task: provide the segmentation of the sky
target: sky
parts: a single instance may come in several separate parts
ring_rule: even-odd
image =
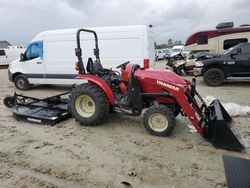
[[[43,31],[55,29],[81,28],[90,27],[109,26],[132,25],[153,25],[154,37],[157,44],[167,43],[168,39],[185,41],[188,36],[197,31],[215,28],[216,25],[221,22],[233,21],[235,26],[243,24],[250,24],[249,14],[250,12],[250,0],[0,0],[0,11],[1,15],[0,24],[0,40],[6,40],[13,44],[26,44],[37,34]]]

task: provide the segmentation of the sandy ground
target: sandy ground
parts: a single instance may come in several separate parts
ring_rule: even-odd
[[[241,153],[215,149],[212,144],[202,138],[199,134],[190,132],[186,125],[190,124],[186,118],[178,115],[176,126],[171,136],[163,138],[149,135],[143,126],[142,117],[132,118],[112,113],[102,125],[94,127],[82,127],[71,118],[52,127],[19,122],[12,117],[11,109],[6,108],[2,101],[5,96],[12,93],[16,90],[7,78],[7,70],[3,68],[0,72],[0,157],[0,187],[44,187],[48,188],[57,187],[69,187],[73,188],[84,187],[131,187],[155,187],[181,187],[226,187],[226,183],[222,159],[222,155],[228,155],[249,158],[250,138],[250,116],[234,118],[237,127],[244,138],[247,150]],[[233,102],[243,105],[250,105],[249,95],[250,91],[250,80],[230,80],[221,87],[211,88],[206,86],[199,78],[197,89],[202,96],[212,95],[224,102]],[[32,90],[25,92],[17,91],[26,95],[44,97],[70,89],[68,87],[44,86],[35,86]],[[158,68],[164,67],[164,62],[156,64]]]

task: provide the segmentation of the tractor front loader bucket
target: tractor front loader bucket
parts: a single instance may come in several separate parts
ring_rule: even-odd
[[[216,148],[231,150],[238,151],[244,150],[245,148],[239,135],[236,129],[235,128],[235,124],[233,120],[227,112],[219,101],[220,100],[214,100],[208,107],[208,118],[206,124],[206,128],[203,130],[206,130],[206,137],[211,140],[211,141]]]

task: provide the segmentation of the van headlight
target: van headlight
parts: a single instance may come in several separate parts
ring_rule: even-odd
[[[205,65],[200,61],[196,61],[195,64],[196,67],[201,67]]]

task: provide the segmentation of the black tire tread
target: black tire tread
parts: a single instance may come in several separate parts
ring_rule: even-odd
[[[13,108],[15,105],[15,100],[13,96],[8,96],[6,97],[5,97],[3,101],[5,106],[9,108]]]
[[[84,83],[72,89],[71,93],[69,97],[69,105],[70,111],[75,119],[82,125],[87,126],[92,126],[97,125],[104,121],[104,120],[108,114],[110,108],[110,104],[109,103],[106,95],[99,86],[96,85],[91,83]],[[85,118],[81,116],[77,112],[75,108],[75,99],[82,94],[91,95],[93,100],[95,101],[96,108],[97,110],[91,117],[87,118]]]
[[[176,121],[175,116],[172,110],[167,107],[166,106],[157,104],[158,105],[153,105],[147,109],[144,115],[143,121],[146,129],[150,134],[157,136],[169,136],[171,133],[174,127]],[[167,117],[168,121],[169,124],[167,129],[162,132],[157,132],[151,129],[148,123],[148,119],[151,114],[156,112],[161,113],[162,113]]]
[[[28,80],[26,76],[22,74],[17,74],[19,75],[15,76],[14,81],[15,87],[20,90],[25,91],[29,89],[30,87],[29,81]],[[25,86],[22,88],[18,87],[17,82],[18,78],[19,80],[20,78],[24,80],[25,82]]]
[[[222,70],[218,68],[211,68],[207,70],[206,71],[203,76],[204,81],[207,85],[212,86],[218,86],[222,84],[225,78],[224,74]],[[216,71],[220,73],[223,78],[224,79],[222,79],[216,83],[211,83],[208,78],[209,74],[210,73],[214,71]]]

